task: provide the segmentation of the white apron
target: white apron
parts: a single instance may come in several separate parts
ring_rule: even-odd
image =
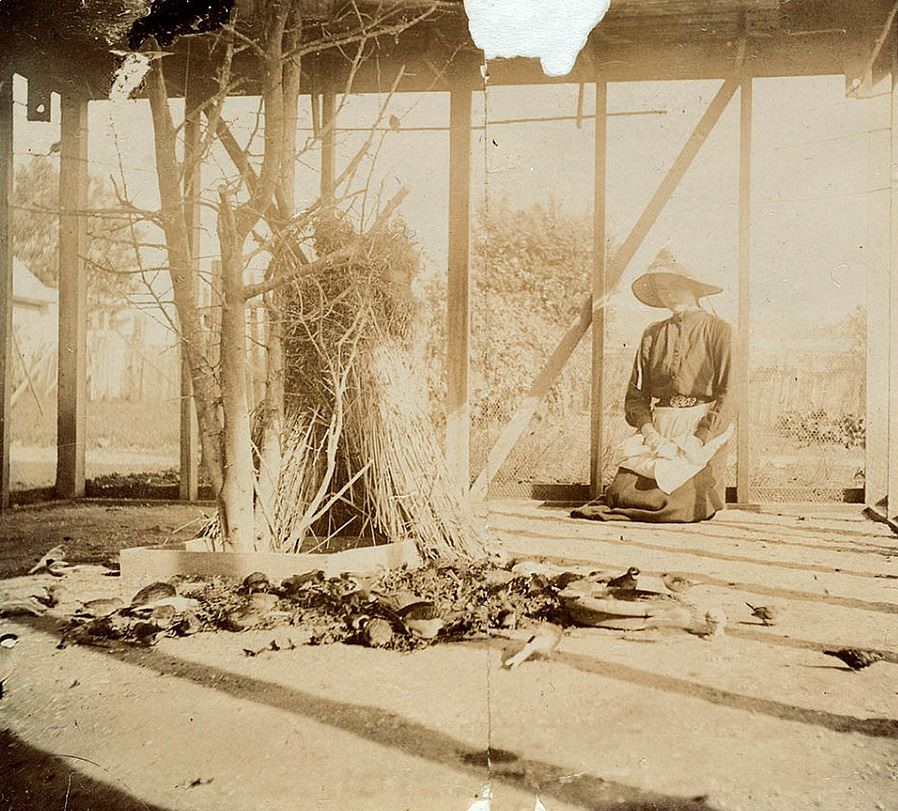
[[[734,429],[731,423],[723,433],[707,442],[697,454],[697,463],[692,463],[681,453],[674,459],[665,459],[655,455],[651,450],[640,431],[624,440],[615,450],[613,465],[632,471],[642,476],[655,480],[659,488],[666,494],[670,494],[702,470],[714,455],[732,436]],[[687,408],[658,407],[653,410],[653,424],[660,435],[672,441],[681,448],[687,447],[688,439],[693,436],[699,423],[711,408],[712,403],[703,403]]]

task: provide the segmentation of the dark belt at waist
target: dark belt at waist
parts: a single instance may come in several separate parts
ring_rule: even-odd
[[[672,408],[687,408],[714,401],[710,398],[679,395],[675,395],[667,398],[661,398],[655,403],[655,407]]]

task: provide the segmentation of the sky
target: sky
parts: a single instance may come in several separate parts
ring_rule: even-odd
[[[752,315],[759,325],[778,321],[834,324],[865,299],[865,268],[872,263],[887,261],[888,193],[888,96],[859,101],[846,99],[842,76],[755,80],[752,194]],[[628,269],[617,301],[639,310],[629,293],[629,282],[646,267],[660,247],[667,246],[691,266],[699,277],[726,288],[713,304],[724,318],[736,316],[738,193],[738,98],[734,98]],[[606,212],[609,236],[619,243],[632,226],[717,89],[719,81],[612,84],[609,88],[609,111],[647,114],[610,117],[608,124]],[[549,201],[576,215],[592,215],[594,155],[593,125],[587,118],[578,129],[574,121],[495,125],[472,132],[472,201],[475,213],[485,200],[505,196],[520,208]],[[420,241],[429,274],[445,274],[448,206],[448,132],[388,132],[371,173],[372,187],[387,197],[403,183],[410,191],[401,211]],[[153,208],[158,200],[153,169],[152,129],[144,100],[118,105],[103,101],[90,103],[90,170],[98,176],[119,176],[119,155],[130,191],[138,204]],[[493,87],[474,96],[474,125],[508,118],[571,116],[577,111],[578,87],[567,83],[535,87]],[[448,94],[398,94],[388,106],[405,127],[447,125],[449,112]],[[27,123],[19,103],[15,146],[18,160],[47,151],[58,136],[58,102],[51,123]],[[361,128],[371,122],[383,100],[381,96],[354,96],[340,109],[339,126]],[[296,173],[299,199],[311,202],[317,192],[318,148],[313,142]],[[254,125],[254,104],[236,99],[224,112],[237,134],[246,138]],[[210,195],[228,167],[225,156],[214,153],[203,174]],[[364,136],[358,132],[338,133],[338,163],[349,159]],[[309,138],[310,116],[307,102],[301,110],[301,141]],[[588,114],[594,103],[592,86],[584,87],[584,109]],[[16,101],[24,102],[24,80],[16,80]],[[209,211],[203,220],[209,235],[215,232]],[[203,250],[213,252],[208,235]]]

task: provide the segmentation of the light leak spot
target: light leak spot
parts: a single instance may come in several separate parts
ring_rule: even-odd
[[[539,58],[543,71],[550,76],[563,76],[570,72],[591,31],[601,20],[608,10],[611,0],[464,0],[471,35],[476,45],[483,50],[486,59],[522,57]]]

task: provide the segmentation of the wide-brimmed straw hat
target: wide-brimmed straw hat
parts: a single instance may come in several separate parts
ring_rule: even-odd
[[[721,287],[705,283],[696,279],[688,268],[678,261],[667,248],[661,250],[645,272],[632,283],[632,290],[637,299],[649,306],[661,308],[666,307],[659,296],[659,289],[663,286],[679,285],[687,287],[693,291],[697,299],[723,292]]]

